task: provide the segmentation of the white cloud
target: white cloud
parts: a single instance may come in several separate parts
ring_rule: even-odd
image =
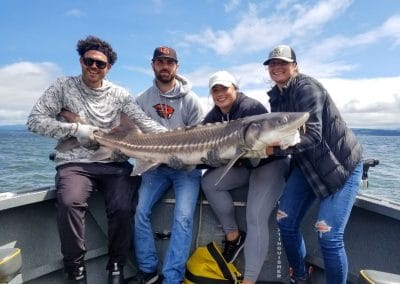
[[[279,43],[287,43],[294,46],[300,63],[300,71],[319,79],[328,90],[349,125],[353,127],[400,127],[398,112],[400,108],[400,77],[349,79],[342,79],[341,76],[346,72],[361,68],[361,62],[346,62],[343,56],[347,50],[354,52],[354,47],[366,48],[370,45],[385,42],[389,48],[395,49],[400,43],[400,14],[394,15],[375,27],[368,25],[369,29],[352,35],[348,33],[328,35],[325,27],[344,14],[353,1],[348,0],[332,0],[310,1],[290,0],[276,1],[254,1],[244,8],[243,1],[237,0],[224,1],[225,16],[229,16],[234,24],[228,29],[213,28],[209,26],[200,31],[187,34],[179,44],[193,51],[193,46],[200,47],[202,53],[226,59],[233,58],[232,67],[227,59],[220,68],[231,72],[238,78],[240,89],[250,96],[257,98],[266,103],[266,92],[272,84],[261,62],[252,62],[264,59],[271,47]],[[0,67],[0,124],[13,123],[24,123],[27,115],[36,100],[54,79],[62,73],[56,65],[49,63],[20,62],[11,65]],[[208,77],[216,71],[216,68],[200,64],[184,76],[188,78],[200,95],[206,109],[210,108],[213,104],[208,94]],[[153,76],[151,68],[124,66],[125,70]],[[166,4],[161,0],[152,0],[152,6],[156,10]],[[71,10],[67,13],[71,16],[84,16],[80,10]],[[234,61],[249,55],[253,57],[240,64]],[[323,32],[325,37],[319,37]],[[213,21],[207,21],[210,25]]]
[[[223,68],[217,69],[208,67],[204,67],[199,68],[192,72],[184,74],[183,75],[188,78],[194,87],[207,87],[209,77],[214,73],[221,70],[225,70],[233,74],[238,82],[239,88],[242,88],[243,85],[247,87],[257,85],[263,85],[266,83],[265,74],[265,68],[261,64],[257,63],[248,63],[250,64],[245,64],[228,68]]]
[[[308,57],[313,63],[321,61],[330,61],[337,56],[340,52],[352,47],[364,46],[384,41],[385,39],[389,44],[392,39],[396,45],[400,44],[400,16],[393,16],[384,22],[382,25],[363,33],[358,34],[348,37],[337,35],[327,38],[321,41],[316,45],[309,49],[304,49],[302,56],[304,59],[302,64],[307,61]],[[331,62],[333,63],[337,65],[337,62]]]
[[[163,0],[154,0],[150,1],[153,3],[153,12],[157,14],[161,13],[162,12],[163,4]]]
[[[303,48],[296,56],[301,59],[300,71],[319,78],[336,77],[344,73],[345,72],[354,70],[360,67],[355,63],[349,63],[337,59],[340,54],[354,47],[365,47],[372,44],[386,41],[389,46],[392,41],[396,45],[400,44],[400,16],[393,16],[387,20],[380,26],[363,33],[358,34],[348,37],[337,35],[330,37],[320,41],[311,48]]]
[[[195,44],[212,50],[219,56],[231,56],[232,52],[238,53],[238,45],[242,53],[256,52],[266,50],[279,43],[288,43],[300,48],[296,50],[300,63],[300,71],[320,79],[331,95],[345,119],[351,127],[393,127],[400,128],[400,123],[397,117],[400,106],[400,77],[353,79],[341,79],[342,74],[361,68],[358,62],[345,62],[342,55],[347,51],[355,47],[364,47],[384,41],[394,48],[400,44],[400,15],[395,15],[389,18],[380,25],[363,32],[349,36],[344,34],[335,34],[319,39],[319,35],[324,31],[325,27],[344,13],[349,8],[353,1],[349,0],[331,0],[311,2],[301,2],[293,0],[286,0],[275,4],[275,11],[271,13],[272,8],[265,6],[265,2],[258,4],[251,4],[248,9],[241,17],[237,24],[226,30],[215,30],[209,27],[197,33],[192,33],[186,36],[185,40],[188,45]],[[239,77],[241,90],[265,103],[266,99],[265,91],[273,85],[267,73],[262,67],[261,62],[255,62],[224,68]],[[195,86],[201,85],[206,86],[206,80],[213,71],[208,68],[203,68],[191,74],[195,78]],[[263,13],[263,9],[268,9],[268,17]]]
[[[319,28],[330,21],[335,18],[345,10],[349,7],[352,1],[346,0],[336,1],[338,0],[330,0],[326,1],[320,1],[314,7],[302,6],[296,5],[299,12],[296,16],[296,19],[292,27],[294,33],[300,33],[305,34],[312,30]]]
[[[214,30],[209,27],[198,33],[186,35],[184,39],[187,46],[193,44],[211,49],[218,55],[228,56],[237,51],[240,45],[240,52],[247,53],[268,50],[276,44],[284,42],[294,43],[294,47],[301,46],[301,50],[296,50],[298,56],[301,60],[301,69],[313,76],[320,77],[333,77],[358,68],[357,63],[348,63],[337,59],[338,54],[352,47],[360,47],[384,41],[396,45],[400,45],[400,16],[396,15],[389,18],[383,24],[368,31],[350,36],[334,35],[318,40],[318,44],[315,44],[316,35],[322,30],[324,26],[342,14],[350,5],[352,1],[346,0],[338,1],[331,0],[318,2],[313,6],[309,6],[291,3],[284,9],[278,7],[277,13],[271,14],[267,17],[261,17],[260,6],[249,4],[249,8],[236,25],[231,30]],[[308,40],[311,35],[314,41]]]
[[[354,127],[367,127],[400,128],[398,113],[400,109],[400,77],[390,77],[386,78],[354,79],[329,78],[320,80],[331,95],[349,126]],[[54,63],[43,63],[21,62],[0,68],[0,124],[21,124],[25,123],[28,113],[35,102],[47,87],[62,73]],[[267,100],[266,92],[272,85],[262,65],[253,63],[235,67],[228,70],[238,78],[240,89],[248,95],[266,104]],[[188,74],[182,74],[189,78],[195,87],[207,90],[208,78],[215,70],[211,68],[203,68]],[[203,92],[201,98],[204,107],[207,111],[214,105],[208,93]]]
[[[400,44],[400,16],[393,16],[386,20],[383,25],[377,28],[363,34],[361,34],[352,39],[351,43],[355,45],[368,44],[381,41],[384,38],[394,38],[396,44]]]
[[[264,50],[278,43],[286,41],[296,41],[304,37],[308,38],[312,31],[316,31],[321,29],[323,25],[335,18],[348,8],[351,3],[349,0],[331,0],[317,2],[314,7],[306,4],[297,4],[287,5],[285,10],[281,8],[282,3],[277,3],[277,9],[274,14],[269,11],[268,16],[264,16],[263,9],[271,9],[271,7],[263,7],[264,3],[249,5],[247,12],[243,14],[239,22],[229,30],[214,30],[209,27],[198,33],[186,35],[183,39],[189,44],[196,44],[214,50],[217,54],[226,55],[230,54],[235,51],[239,45],[244,52],[250,52]]]
[[[350,127],[395,128],[400,129],[400,122],[398,118],[398,114],[400,109],[400,77],[390,77],[388,78],[356,79],[343,79],[335,78],[319,80],[327,90],[347,123]],[[268,87],[264,88],[244,90],[246,94],[258,99],[264,103],[266,102],[266,92]]]
[[[328,91],[348,125],[351,127],[396,128],[400,129],[400,122],[398,118],[398,113],[400,109],[400,77],[384,77],[380,78],[351,79],[333,78],[318,79]],[[265,105],[268,101],[266,93],[273,85],[269,77],[263,67],[255,63],[234,67],[226,70],[232,73],[239,81],[240,90],[249,96],[259,100]],[[184,75],[193,83],[194,87],[201,88],[207,90],[208,79],[213,72],[217,71],[210,68],[204,68],[192,73]],[[209,95],[201,97],[204,109],[209,110],[213,105],[212,99]]]
[[[87,15],[86,14],[86,13],[81,10],[77,9],[70,9],[72,10],[68,10],[65,14],[68,16],[79,18],[81,18]]]
[[[224,3],[225,12],[230,12],[232,11],[239,6],[240,2],[240,0],[232,0],[228,1],[225,5]]]
[[[43,92],[57,76],[61,75],[62,73],[58,66],[49,62],[40,63],[24,62],[20,62],[9,65],[0,67],[0,124],[16,124],[25,123],[27,116],[33,105]]]
[[[400,128],[400,123],[397,117],[400,109],[400,77],[392,77],[390,78],[378,78],[351,80],[339,79],[328,79],[320,80],[330,93],[342,114],[346,119],[349,125],[353,127],[378,127],[384,125],[391,128]]]
[[[232,54],[236,49],[239,45],[242,51],[247,52],[261,50],[270,44],[279,42],[285,37],[289,36],[288,32],[281,29],[282,26],[289,26],[289,22],[285,22],[284,16],[279,20],[272,18],[266,19],[262,18],[258,18],[256,14],[252,15],[249,14],[244,16],[240,23],[231,30],[214,30],[211,28],[207,28],[199,33],[195,34],[192,33],[185,36],[184,41],[188,44],[196,44],[213,50],[216,54],[225,55]],[[278,29],[282,31],[279,33],[275,33],[273,32]]]

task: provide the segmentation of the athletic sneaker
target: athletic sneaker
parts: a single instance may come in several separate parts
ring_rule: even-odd
[[[86,284],[87,283],[86,276],[86,271],[85,266],[78,266],[80,267],[76,267],[68,272],[67,274],[67,278],[66,283],[82,284]]]
[[[239,235],[237,239],[232,241],[229,241],[225,239],[223,242],[225,243],[224,249],[222,254],[226,261],[226,262],[231,263],[235,261],[238,255],[242,249],[243,249],[246,237],[246,232],[242,231],[239,231]]]
[[[119,263],[113,263],[109,269],[108,267],[109,273],[108,280],[108,284],[125,284],[126,282],[124,276],[123,266],[118,264]]]
[[[307,284],[309,283],[308,278],[300,279],[296,279],[292,277],[290,279],[290,284]]]
[[[136,275],[133,279],[133,283],[140,284],[150,284],[157,283],[159,277],[157,271],[151,273],[147,273],[140,270],[139,269]]]

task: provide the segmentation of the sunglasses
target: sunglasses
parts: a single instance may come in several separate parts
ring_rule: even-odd
[[[96,66],[96,67],[100,69],[105,69],[108,63],[103,61],[94,59],[87,57],[83,57],[82,60],[85,65],[89,67],[93,65],[94,62]]]

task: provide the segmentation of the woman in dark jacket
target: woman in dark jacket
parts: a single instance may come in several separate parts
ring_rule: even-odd
[[[271,108],[272,112],[309,112],[310,117],[306,125],[306,131],[301,134],[301,143],[282,151],[279,147],[268,147],[267,154],[292,154],[293,160],[293,167],[280,201],[277,218],[285,251],[292,271],[291,283],[307,283],[308,274],[306,269],[305,260],[306,251],[303,237],[299,229],[301,220],[316,198],[320,201],[317,221],[315,225],[319,240],[324,261],[327,283],[344,284],[347,278],[348,264],[343,239],[344,231],[355,199],[358,191],[362,172],[362,149],[354,134],[347,126],[330,96],[322,85],[312,77],[299,73],[295,53],[289,46],[281,45],[273,48],[264,64],[268,66],[269,75],[276,84],[269,92]]]

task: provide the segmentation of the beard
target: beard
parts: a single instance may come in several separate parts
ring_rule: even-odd
[[[156,72],[155,76],[157,80],[163,83],[169,83],[175,79],[176,74],[174,73],[170,73],[169,71],[161,70],[160,72]]]

